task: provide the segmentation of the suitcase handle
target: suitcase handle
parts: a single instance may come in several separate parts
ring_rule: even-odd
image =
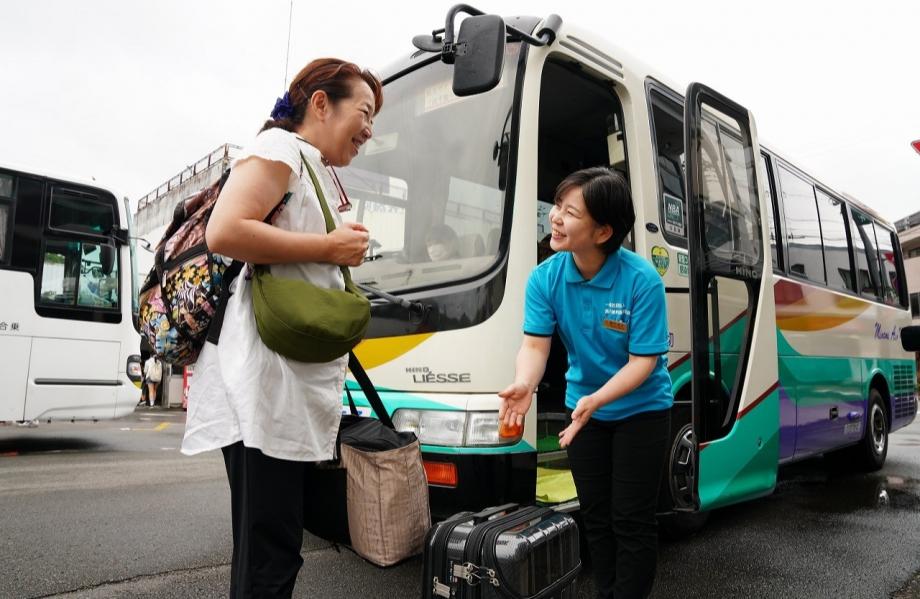
[[[485,509],[473,515],[473,520],[474,524],[479,524],[486,521],[499,514],[511,511],[520,505],[516,503],[510,503]]]

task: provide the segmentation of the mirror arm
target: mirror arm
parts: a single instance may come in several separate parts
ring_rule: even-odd
[[[136,236],[132,236],[128,238],[132,241],[137,241],[139,246],[143,249],[149,252],[153,253],[155,252],[153,248],[151,243],[146,239],[142,237]]]
[[[456,53],[456,48],[454,32],[454,21],[457,15],[462,12],[472,16],[481,16],[485,13],[466,4],[456,4],[448,11],[444,29],[432,32],[432,36],[443,31],[444,35],[443,39],[442,62],[453,65]],[[562,20],[558,15],[552,14],[545,19],[545,23],[535,37],[505,23],[506,32],[534,46],[543,46],[552,44],[555,40],[557,32],[562,24]]]
[[[448,12],[445,23],[442,54],[442,61],[447,64],[453,64],[456,53],[456,48],[454,32],[454,21],[457,15],[462,12],[474,16],[480,16],[486,14],[466,4],[456,4]]]

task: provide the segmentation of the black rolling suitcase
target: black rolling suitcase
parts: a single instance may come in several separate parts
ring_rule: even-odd
[[[581,566],[577,525],[571,516],[543,507],[508,504],[477,512],[461,512],[431,527],[425,540],[422,591],[423,599],[569,599],[575,596],[575,581]]]

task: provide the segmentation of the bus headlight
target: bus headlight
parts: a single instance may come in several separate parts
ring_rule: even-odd
[[[415,432],[421,444],[455,446],[462,446],[466,419],[466,413],[457,411],[398,409],[393,416],[394,427],[398,430]]]
[[[473,412],[468,414],[466,445],[495,445],[500,443],[498,434],[499,424],[497,412]]]
[[[512,444],[520,440],[521,434],[510,436],[500,436],[500,429],[497,411],[471,412],[437,410],[397,409],[393,416],[394,425],[398,430],[415,432],[421,444],[459,447],[464,446],[494,446]]]

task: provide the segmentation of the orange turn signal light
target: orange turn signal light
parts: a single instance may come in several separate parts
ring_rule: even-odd
[[[520,439],[523,434],[523,424],[507,425],[503,422],[500,422],[498,434],[500,439],[504,440],[511,439]]]
[[[458,474],[456,465],[452,463],[432,462],[427,460],[423,462],[426,475],[429,484],[450,487],[456,487],[458,484]]]

